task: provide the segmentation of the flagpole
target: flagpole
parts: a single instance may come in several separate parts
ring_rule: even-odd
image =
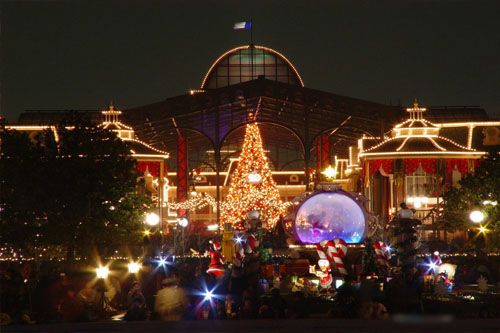
[[[253,45],[253,19],[250,19],[250,44]]]
[[[253,80],[254,78],[254,66],[253,51],[254,47],[253,42],[253,19],[250,19],[250,47],[251,55],[250,53],[251,59],[251,76],[250,80]]]

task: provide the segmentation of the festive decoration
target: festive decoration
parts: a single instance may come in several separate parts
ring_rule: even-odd
[[[225,271],[224,266],[225,259],[221,252],[222,248],[218,242],[210,241],[211,249],[207,251],[207,254],[210,255],[210,261],[209,266],[206,273],[216,278],[220,278],[224,276]]]
[[[342,275],[346,275],[348,274],[343,262],[342,258],[344,258],[347,252],[347,245],[345,241],[341,239],[333,239],[335,240],[323,241],[316,245],[317,252],[321,259],[327,259],[334,266],[335,270]]]
[[[319,285],[320,286],[322,290],[324,290],[328,291],[331,287],[333,280],[333,278],[330,272],[331,272],[330,262],[326,259],[326,255],[325,258],[320,259],[318,260],[318,264],[319,270],[316,270],[315,266],[314,265],[310,266],[310,273],[315,275],[320,278]],[[320,252],[324,257],[324,253],[322,250],[318,249],[318,253],[321,257]]]
[[[379,159],[375,160],[371,160],[367,162],[369,162],[369,169],[370,177],[378,171],[380,171],[386,174],[393,174],[394,170],[393,166],[394,162],[392,160],[388,159],[383,160]]]
[[[403,271],[406,274],[412,274],[412,269],[415,267],[416,263],[417,243],[418,239],[416,232],[416,227],[421,224],[420,220],[415,219],[403,218],[399,218],[394,221],[395,223],[394,234],[397,238],[397,242],[396,246],[398,250],[399,261],[402,265]]]
[[[374,242],[373,243],[373,247],[375,251],[376,258],[378,267],[382,269],[386,268],[389,266],[390,254],[388,247],[386,243],[381,241],[376,241]]]
[[[195,210],[203,208],[209,205],[213,208],[216,208],[217,206],[215,199],[207,193],[201,193],[201,195],[197,195],[194,197],[186,201],[177,203],[168,203],[167,205],[169,209],[176,210],[180,209],[189,210]]]
[[[299,240],[304,243],[314,244],[326,240],[338,238],[343,239],[349,243],[358,243],[362,240],[365,230],[365,215],[362,207],[348,194],[340,189],[332,192],[319,192],[309,197],[302,203],[297,211],[295,221],[295,232]]]
[[[221,222],[235,224],[239,222],[246,216],[249,211],[255,210],[260,212],[262,221],[266,222],[266,226],[269,228],[273,227],[283,213],[288,205],[282,202],[277,188],[272,176],[270,168],[264,151],[258,126],[255,122],[247,125],[243,146],[238,165],[231,178],[230,188],[221,212]]]

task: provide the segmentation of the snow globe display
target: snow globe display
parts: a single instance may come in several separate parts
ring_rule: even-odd
[[[342,190],[332,191],[319,192],[310,196],[299,206],[295,215],[294,232],[297,239],[304,244],[315,244],[324,240],[341,239],[348,243],[360,243],[363,239],[366,227],[366,221],[365,212],[362,206],[358,202],[357,198]]]

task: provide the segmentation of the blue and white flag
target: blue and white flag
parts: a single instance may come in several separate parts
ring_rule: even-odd
[[[233,29],[236,30],[247,30],[251,29],[251,21],[243,21],[245,22],[241,22],[235,23]]]

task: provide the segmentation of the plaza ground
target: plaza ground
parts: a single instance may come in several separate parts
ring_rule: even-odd
[[[495,333],[500,332],[500,319],[476,319],[454,320],[450,317],[406,317],[404,318],[397,318],[385,321],[361,320],[325,319],[290,320],[246,320],[224,321],[190,321],[168,322],[155,321],[135,322],[104,322],[82,323],[62,323],[37,325],[11,326],[2,327],[0,332],[62,332],[66,333],[73,332],[149,332],[170,332],[209,333],[224,332],[253,333],[327,333],[385,333],[440,332]]]

